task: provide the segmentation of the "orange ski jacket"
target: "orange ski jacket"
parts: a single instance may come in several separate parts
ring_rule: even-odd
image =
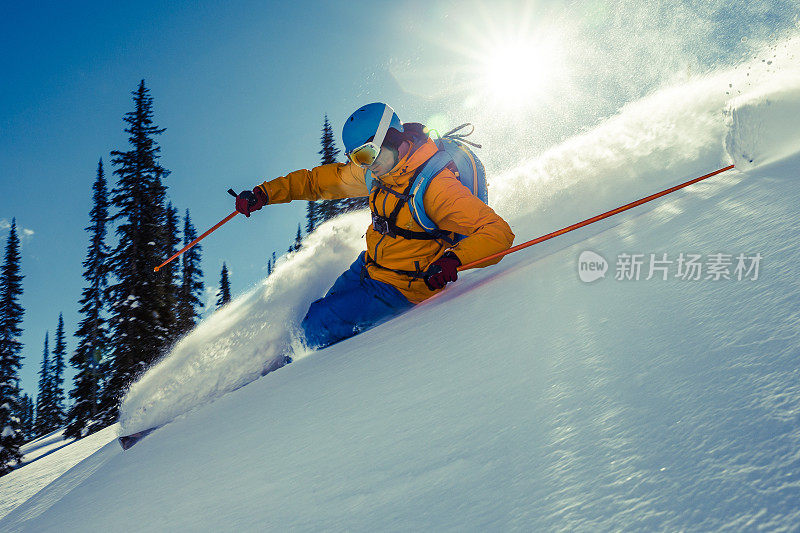
[[[452,250],[464,265],[468,263],[507,249],[513,244],[514,235],[509,225],[488,206],[475,196],[460,182],[448,167],[431,180],[423,200],[425,211],[431,220],[442,230],[467,236],[451,247],[443,240],[419,240],[380,234],[371,224],[366,233],[368,274],[371,278],[395,286],[412,304],[420,303],[437,292],[429,289],[422,279],[414,278],[388,270],[424,271],[446,251]],[[269,204],[285,203],[295,200],[341,199],[351,197],[370,197],[370,208],[379,215],[387,218],[401,199],[377,187],[368,192],[365,180],[365,170],[351,162],[324,165],[309,169],[298,170],[259,185],[268,196]],[[406,189],[416,170],[438,151],[433,139],[424,138],[415,143],[393,169],[378,180],[385,186],[400,194]],[[418,232],[425,231],[414,220],[407,203],[400,210],[396,223],[398,227]],[[478,268],[499,263],[498,258],[481,264]]]

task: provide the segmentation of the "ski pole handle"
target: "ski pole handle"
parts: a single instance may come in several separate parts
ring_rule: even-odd
[[[256,199],[254,195],[251,195],[251,197],[248,197],[248,204],[250,208],[256,204]],[[227,190],[229,194],[237,198],[240,196],[231,188]]]

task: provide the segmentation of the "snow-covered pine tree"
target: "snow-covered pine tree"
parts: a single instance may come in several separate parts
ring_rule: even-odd
[[[302,246],[302,235],[301,224],[298,224],[297,234],[296,235],[295,240],[291,248],[290,247],[290,251],[298,251]]]
[[[36,437],[42,436],[48,433],[54,429],[53,416],[53,402],[50,355],[49,346],[49,332],[46,332],[41,365],[39,373],[38,392],[37,397],[34,430]]]
[[[322,149],[319,153],[323,156],[323,164],[330,162],[336,162],[336,157],[341,151],[335,147],[334,137],[326,115],[325,120],[327,127],[323,126]],[[347,198],[336,200],[334,216],[360,209],[369,208],[369,201],[368,197],[356,197],[354,198]]]
[[[165,266],[156,273],[155,281],[160,293],[164,296],[160,298],[153,298],[153,304],[156,305],[160,326],[164,334],[160,337],[163,343],[158,350],[158,354],[143,364],[143,370],[156,360],[171,347],[176,339],[175,331],[177,327],[178,317],[178,308],[177,304],[181,281],[180,264],[177,260],[169,263],[170,270]],[[170,202],[164,210],[165,223],[162,229],[164,255],[156,258],[153,267],[163,262],[163,260],[173,255],[181,241],[180,230],[180,217],[177,210]],[[154,186],[162,191],[163,197],[166,201],[166,189],[160,178]],[[169,175],[167,171],[162,176]]]
[[[216,309],[219,309],[231,301],[231,294],[228,270],[225,263],[223,261],[220,280],[220,287],[217,293]]]
[[[83,318],[75,335],[80,341],[69,362],[76,371],[73,381],[73,387],[69,394],[73,401],[67,416],[66,437],[79,438],[100,429],[103,425],[94,420],[98,411],[100,384],[100,364],[109,340],[104,313],[106,309],[106,296],[105,292],[108,282],[108,262],[109,251],[105,241],[109,202],[105,176],[101,159],[98,164],[97,176],[93,186],[93,206],[90,212],[90,224],[84,229],[91,234],[86,258],[83,264],[85,270],[83,276],[87,284],[82,292],[80,312]]]
[[[306,220],[306,227],[305,229],[307,234],[312,233],[315,229],[318,221],[318,217],[319,207],[317,201],[307,201]]]
[[[110,323],[113,333],[110,337],[112,356],[111,374],[105,384],[101,402],[103,420],[108,424],[116,420],[122,393],[135,377],[164,353],[172,337],[168,327],[174,324],[174,307],[169,306],[172,283],[171,271],[163,269],[154,273],[154,267],[160,264],[167,249],[168,238],[164,228],[167,222],[166,188],[161,181],[170,173],[158,163],[160,148],[154,137],[164,132],[153,123],[152,98],[143,80],[133,94],[135,109],[124,116],[130,147],[129,151],[115,151],[111,153],[117,179],[116,187],[112,191],[111,203],[118,211],[111,219],[119,222],[115,230],[120,240],[111,255],[110,266],[116,281],[109,287],[110,301]]]
[[[60,312],[55,337],[55,345],[52,354],[50,369],[50,390],[52,402],[52,413],[54,429],[63,426],[66,418],[65,406],[64,381],[64,373],[66,350],[66,345],[64,329],[63,314]]]
[[[188,333],[195,325],[204,305],[201,299],[204,289],[204,284],[202,280],[203,273],[200,267],[202,249],[200,244],[196,244],[182,255],[181,283],[178,302],[178,329],[181,335]],[[184,247],[197,238],[196,230],[191,221],[189,211],[187,208],[184,219],[183,240]]]
[[[164,326],[168,334],[168,344],[172,345],[182,334],[180,322],[180,309],[179,304],[181,296],[181,274],[180,261],[173,261],[163,267],[161,273],[166,283],[166,292],[165,305],[168,311],[165,315],[166,320]],[[165,258],[172,257],[177,251],[181,241],[179,231],[180,219],[177,209],[169,201],[166,208],[166,220],[164,228],[166,241]]]
[[[18,391],[18,395],[20,398],[20,402],[18,414],[20,421],[20,429],[22,436],[22,441],[26,442],[30,440],[34,437],[33,427],[34,421],[34,408],[32,400],[29,396]]]
[[[321,138],[321,150],[317,153],[321,155],[321,164],[324,165],[337,162],[337,156],[341,151],[336,148],[333,131],[327,115],[325,114]],[[323,200],[317,202],[315,227],[335,217],[343,211],[342,200]]]
[[[0,269],[0,477],[13,469],[21,458],[19,447],[22,443],[21,421],[17,414],[19,410],[18,379],[18,371],[21,365],[21,356],[22,344],[19,339],[22,334],[21,326],[24,310],[18,301],[22,294],[21,256],[19,250],[19,240],[16,228],[16,220],[12,219],[9,235],[6,242],[3,265]]]

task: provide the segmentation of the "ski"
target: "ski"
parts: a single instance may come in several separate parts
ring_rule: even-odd
[[[128,450],[145,437],[163,425],[163,424],[142,431],[118,437],[119,443],[123,450]],[[291,356],[287,355],[275,359],[266,364],[260,374],[263,376],[286,365],[291,363],[293,360]],[[238,386],[236,390],[246,385],[247,383]]]
[[[119,437],[118,440],[123,450],[127,450],[133,446],[160,426],[156,426],[136,433]]]

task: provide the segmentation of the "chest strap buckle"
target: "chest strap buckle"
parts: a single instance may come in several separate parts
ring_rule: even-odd
[[[393,238],[397,237],[396,236],[395,232],[392,230],[390,222],[388,218],[376,214],[373,210],[372,215],[372,224],[375,231],[383,235],[387,235]]]

